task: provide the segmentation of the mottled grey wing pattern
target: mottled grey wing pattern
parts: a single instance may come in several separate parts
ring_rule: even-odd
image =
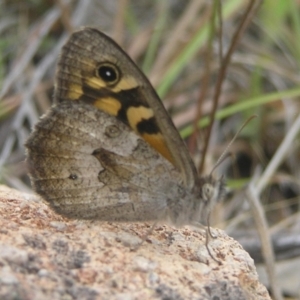
[[[114,117],[102,112],[90,105],[82,103],[66,102],[53,107],[40,121],[26,143],[27,151],[27,160],[30,170],[30,175],[35,191],[45,199],[56,212],[72,218],[93,219],[116,221],[142,221],[166,219],[169,200],[181,195],[181,176],[177,170],[141,138],[136,135],[132,130]]]

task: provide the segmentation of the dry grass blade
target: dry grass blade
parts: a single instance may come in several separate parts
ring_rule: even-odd
[[[215,22],[216,16],[219,10],[220,9],[216,8],[221,6],[219,1],[214,1],[214,8],[212,12],[210,25],[209,37],[206,48],[204,54],[204,72],[202,77],[200,81],[203,87],[200,91],[199,99],[197,105],[197,112],[196,112],[193,124],[193,133],[189,141],[189,148],[192,153],[196,152],[195,151],[196,145],[196,141],[199,134],[199,130],[198,123],[202,115],[202,109],[204,102],[206,96],[210,85],[211,68],[213,51],[212,52],[213,41],[215,34],[216,29],[215,26]],[[199,169],[199,173],[201,173],[203,166],[205,158],[205,152],[201,161]],[[220,21],[221,23],[221,18]],[[221,33],[222,35],[222,30]]]
[[[172,30],[164,44],[159,52],[157,57],[152,68],[151,72],[149,76],[152,80],[153,84],[155,85],[160,81],[165,69],[167,64],[174,55],[179,46],[184,42],[183,36],[185,37],[189,27],[191,26],[191,22],[196,19],[200,9],[203,8],[203,2],[196,0],[194,0],[189,2],[183,13],[180,18],[177,22],[174,29]]]
[[[56,22],[60,14],[59,8],[52,8],[47,15],[40,24],[39,24],[32,30],[30,35],[28,39],[29,42],[26,49],[20,59],[15,62],[15,66],[5,80],[4,80],[0,94],[0,99],[4,97],[13,84],[22,74],[32,59],[41,43],[43,37],[47,34],[54,22]]]
[[[246,192],[246,196],[249,201],[254,219],[260,236],[264,261],[266,265],[267,272],[271,291],[274,299],[279,300],[283,299],[281,295],[280,286],[276,277],[275,267],[275,263],[274,254],[271,241],[269,232],[268,231],[268,227],[263,208],[257,196],[255,186],[251,182],[248,187]]]
[[[250,203],[253,211],[253,215],[260,235],[262,246],[263,255],[265,260],[270,282],[271,288],[275,299],[282,299],[281,294],[278,288],[279,286],[277,281],[274,275],[274,266],[275,262],[270,235],[268,228],[267,222],[261,205],[259,200],[259,196],[268,183],[278,167],[283,161],[290,150],[293,149],[293,144],[297,135],[300,130],[300,116],[298,116],[293,125],[289,131],[269,164],[263,174],[259,179],[256,184],[252,182],[249,186],[246,193]]]
[[[277,150],[275,154],[257,183],[255,187],[257,195],[259,195],[266,186],[275,172],[276,170],[282,162],[286,157],[286,155],[294,148],[293,144],[294,146],[295,139],[300,130],[300,116],[298,116],[296,120],[294,122],[292,126],[287,133],[279,148]]]
[[[75,29],[73,28],[70,16],[70,3],[65,3],[65,1],[60,0],[56,0],[56,2],[60,9],[61,13],[61,18],[60,18],[66,30],[70,33]]]
[[[116,42],[117,42],[122,45],[124,36],[124,27],[126,8],[128,4],[128,0],[119,0],[118,3],[117,11],[115,16],[113,28],[112,36]]]

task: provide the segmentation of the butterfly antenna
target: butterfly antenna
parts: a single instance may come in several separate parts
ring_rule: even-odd
[[[235,134],[231,141],[228,144],[222,154],[221,154],[219,158],[212,169],[211,173],[209,174],[212,174],[217,167],[226,159],[230,156],[229,149],[232,145],[233,143],[237,138],[241,132],[246,126],[247,124],[255,118],[258,116],[256,115],[252,115],[246,120],[240,128]]]

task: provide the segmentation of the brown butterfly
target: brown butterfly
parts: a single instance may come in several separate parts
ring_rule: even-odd
[[[48,113],[41,118],[27,142],[27,160],[30,167],[30,176],[34,190],[44,198],[56,212],[71,218],[113,221],[168,221],[177,226],[206,224],[211,210],[217,201],[221,199],[224,193],[224,179],[214,179],[211,175],[205,176],[198,174],[186,147],[157,94],[146,77],[124,51],[110,38],[98,30],[91,28],[85,28],[73,33],[63,48],[58,63],[55,87],[55,104]]]

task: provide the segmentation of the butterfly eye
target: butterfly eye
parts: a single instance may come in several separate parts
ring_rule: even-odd
[[[207,201],[211,199],[213,195],[214,190],[213,186],[209,183],[205,183],[202,188],[202,195],[205,201]]]
[[[119,81],[120,77],[120,72],[118,68],[114,65],[109,63],[104,63],[100,65],[99,65],[96,70],[96,76],[100,78],[106,83],[109,85],[113,85],[117,83]]]

